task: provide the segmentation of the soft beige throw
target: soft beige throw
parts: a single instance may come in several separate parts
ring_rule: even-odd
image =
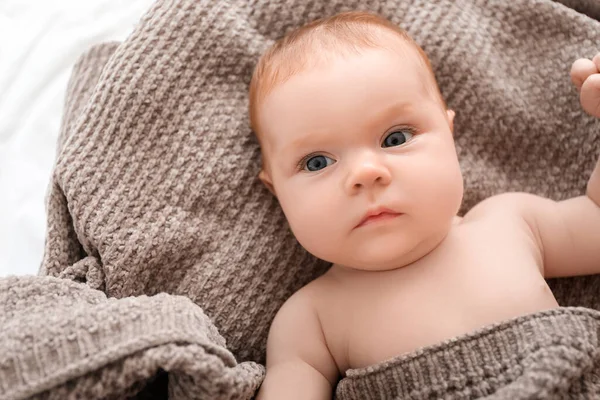
[[[81,56],[70,81],[57,158],[48,192],[46,249],[39,276],[0,278],[0,399],[130,398],[211,399],[249,399],[264,377],[265,344],[269,326],[278,308],[293,292],[326,270],[329,264],[311,257],[293,238],[277,202],[256,178],[260,165],[258,145],[247,125],[247,90],[253,67],[262,51],[285,32],[316,18],[353,9],[375,11],[404,27],[429,54],[447,104],[456,111],[455,134],[466,190],[461,214],[486,197],[505,191],[526,191],[558,200],[583,194],[590,172],[600,153],[600,123],[583,113],[568,73],[571,63],[579,57],[590,57],[600,50],[599,6],[593,1],[509,0],[365,1],[259,0],[158,0],[123,43],[100,44]],[[337,386],[338,399],[412,398],[417,399],[465,399],[600,398],[599,358],[600,280],[597,276],[551,280],[550,284],[563,308],[514,319],[363,370],[350,370]]]

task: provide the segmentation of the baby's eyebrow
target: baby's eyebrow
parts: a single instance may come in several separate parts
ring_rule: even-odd
[[[284,152],[290,152],[300,148],[306,147],[310,145],[322,144],[328,141],[326,139],[327,135],[326,133],[316,133],[312,132],[314,133],[309,133],[293,141],[287,146],[284,148]]]
[[[407,113],[413,109],[413,103],[408,101],[398,101],[391,104],[371,117],[371,122],[372,120],[376,124],[382,121],[387,121],[400,114]]]
[[[398,101],[391,104],[387,107],[378,111],[368,118],[371,122],[367,125],[368,130],[380,125],[384,121],[390,120],[394,117],[400,114],[409,112],[413,107],[413,103],[406,101]],[[299,148],[306,147],[310,145],[323,144],[329,140],[326,133],[321,133],[311,132],[313,133],[308,133],[293,141],[285,147],[282,152],[287,153],[295,150]]]

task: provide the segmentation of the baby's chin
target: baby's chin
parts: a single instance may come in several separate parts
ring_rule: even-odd
[[[361,246],[354,246],[350,251],[330,257],[333,264],[342,269],[349,269],[359,271],[367,271],[378,272],[395,270],[407,267],[426,256],[436,249],[446,236],[448,232],[445,232],[420,240],[414,237],[410,240],[402,241],[400,236],[398,242],[387,243],[383,240],[370,243],[365,243]]]
[[[346,254],[342,257],[333,260],[332,263],[339,268],[360,271],[366,271],[379,272],[399,269],[407,266],[419,258],[416,253],[411,251],[403,252],[391,252],[388,250],[371,254],[367,252],[362,252],[359,254]]]

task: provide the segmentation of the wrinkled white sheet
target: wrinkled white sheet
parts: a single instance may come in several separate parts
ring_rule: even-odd
[[[55,146],[59,130],[65,92],[70,72],[78,56],[92,44],[108,40],[123,40],[146,10],[152,5],[152,0],[0,0],[0,276],[13,275],[36,274],[43,254],[45,227],[45,196],[55,154]]]

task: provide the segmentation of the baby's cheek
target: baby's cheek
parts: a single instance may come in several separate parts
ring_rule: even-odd
[[[430,217],[434,220],[444,223],[448,218],[452,218],[458,211],[463,197],[463,180],[458,166],[453,166],[449,160],[446,168],[442,168],[432,174],[432,179],[429,180],[422,193],[424,195],[422,200],[423,204],[427,204],[429,209],[432,210]]]
[[[293,232],[296,238],[305,249],[319,258],[326,259],[331,250],[332,244],[337,243],[339,235],[339,228],[343,221],[340,221],[340,207],[335,204],[331,194],[320,193],[317,191],[307,196],[298,196],[295,200],[295,206],[293,212],[290,213],[289,221]]]

